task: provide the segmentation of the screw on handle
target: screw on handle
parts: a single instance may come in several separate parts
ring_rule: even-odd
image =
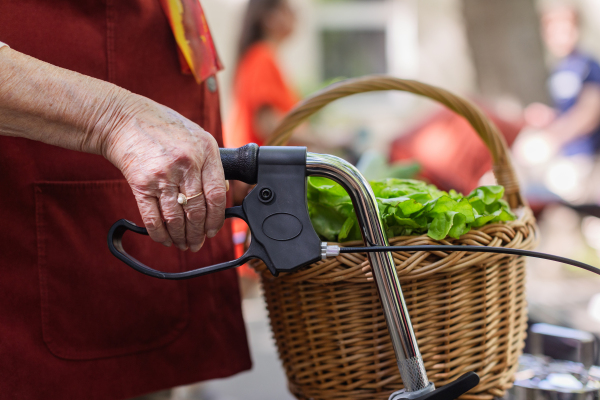
[[[251,143],[239,148],[233,149],[221,148],[220,152],[221,159],[223,166],[226,180],[236,180],[244,182],[248,184],[256,184],[258,176],[258,157],[259,147],[257,144]]]

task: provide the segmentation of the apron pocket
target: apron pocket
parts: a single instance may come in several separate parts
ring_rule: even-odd
[[[41,182],[35,184],[39,279],[40,283],[43,339],[50,351],[61,359],[86,360],[119,356],[156,349],[173,341],[186,329],[189,318],[187,286],[186,281],[169,281],[152,278],[137,272],[115,258],[108,250],[106,239],[110,226],[122,217],[141,225],[139,212],[130,188],[125,180],[79,182]],[[147,237],[130,233],[123,238],[125,248],[137,258],[155,268],[171,272],[184,271],[186,266],[183,255],[174,248],[166,248]]]

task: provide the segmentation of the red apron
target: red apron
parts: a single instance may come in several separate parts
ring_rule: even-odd
[[[124,399],[174,386],[226,376],[248,369],[250,364],[235,270],[186,281],[163,281],[140,275],[115,259],[108,251],[105,237],[112,223],[122,217],[141,223],[134,197],[119,171],[102,157],[58,148],[23,139],[0,137],[0,338],[0,398],[21,399]],[[198,85],[192,76],[181,74],[175,40],[158,0],[4,0],[0,2],[0,39],[16,50],[58,66],[109,81],[170,107],[210,131],[222,145],[219,100],[214,81]],[[230,225],[226,226],[215,239],[209,240],[198,254],[165,248],[147,239],[126,237],[126,248],[149,265],[169,271],[181,271],[228,260],[233,256]]]

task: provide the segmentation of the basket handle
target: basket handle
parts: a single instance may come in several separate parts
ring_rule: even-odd
[[[504,138],[500,133],[498,129],[481,110],[481,109],[471,102],[446,90],[420,82],[379,75],[372,75],[359,78],[346,80],[332,85],[318,92],[299,103],[281,122],[272,133],[266,145],[285,145],[292,135],[295,128],[319,110],[335,100],[355,94],[375,91],[392,90],[404,91],[420,95],[437,101],[463,117],[468,121],[483,141],[491,153],[493,161],[493,172],[499,184],[505,187],[505,197],[511,207],[516,208],[527,205],[522,195]]]

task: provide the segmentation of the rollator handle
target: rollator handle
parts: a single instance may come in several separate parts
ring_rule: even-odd
[[[321,241],[313,228],[308,214],[306,188],[306,163],[307,153],[305,147],[259,147],[255,144],[250,144],[238,149],[220,149],[221,157],[226,179],[239,180],[256,186],[246,197],[241,206],[226,209],[225,218],[237,217],[248,223],[251,234],[251,243],[245,254],[236,260],[184,272],[170,273],[159,271],[147,266],[127,253],[123,247],[122,240],[124,234],[128,231],[139,234],[148,235],[147,230],[126,220],[119,220],[111,228],[108,235],[108,245],[112,254],[133,269],[155,278],[175,280],[192,278],[242,265],[252,259],[261,259],[275,277],[281,272],[289,272],[311,264],[321,259]]]
[[[108,235],[108,244],[111,252],[122,261],[139,272],[161,279],[187,279],[239,266],[252,259],[261,259],[275,277],[281,272],[290,272],[321,260],[328,255],[326,243],[324,248],[309,219],[307,203],[307,176],[312,175],[332,179],[344,187],[352,200],[366,245],[370,247],[389,246],[380,217],[375,197],[368,183],[358,170],[343,160],[330,155],[308,154],[305,147],[259,147],[253,144],[237,149],[221,149],[221,156],[226,179],[239,180],[256,186],[246,197],[241,206],[226,209],[226,218],[239,217],[248,224],[252,236],[250,246],[244,255],[236,260],[184,272],[168,273],[150,268],[126,253],[121,240],[126,231],[147,235],[147,231],[123,219],[114,224]],[[397,276],[394,261],[389,252],[370,253],[369,257],[375,282],[380,296],[402,379],[406,390],[393,393],[389,400],[405,399],[446,400],[454,399],[477,385],[479,379],[476,374],[470,373],[437,390],[428,379]]]
[[[233,149],[223,148],[220,149],[220,155],[226,180],[238,180],[252,185],[257,183],[258,175],[258,158],[259,146],[253,142],[242,147]]]

